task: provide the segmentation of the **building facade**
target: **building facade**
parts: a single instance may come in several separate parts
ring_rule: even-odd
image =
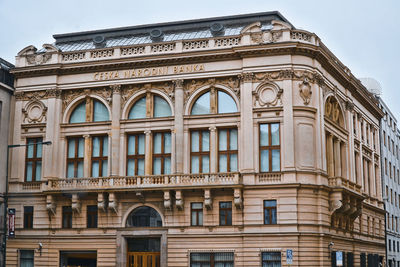
[[[294,28],[279,12],[261,13],[57,35],[55,44],[46,44],[39,50],[32,46],[25,47],[17,56],[13,143],[32,144],[12,151],[9,207],[16,209],[16,237],[7,241],[7,266],[33,266],[216,266],[286,266],[292,260],[292,266],[336,266],[340,255],[347,266],[376,266],[385,256],[385,222],[380,174],[379,122],[383,115],[376,100],[351,73],[323,44],[315,34]],[[50,146],[34,145],[44,141],[52,141]]]
[[[381,173],[383,188],[383,192],[386,211],[386,244],[388,266],[396,267],[400,266],[400,236],[399,231],[400,201],[400,178],[399,174],[400,170],[399,159],[399,153],[400,133],[397,127],[397,121],[396,119],[381,98],[378,98],[380,106],[385,115],[381,120],[380,132],[381,154],[381,161],[382,169]]]
[[[0,155],[7,155],[7,149],[9,138],[10,128],[10,122],[11,98],[13,94],[14,90],[14,78],[10,71],[15,66],[10,63],[0,58],[0,137]],[[6,189],[6,168],[7,164],[6,157],[2,156],[0,159],[0,190],[1,194],[0,201],[0,240],[3,240],[5,231],[4,230],[4,197]],[[0,257],[0,266],[3,266],[3,246],[1,246]]]

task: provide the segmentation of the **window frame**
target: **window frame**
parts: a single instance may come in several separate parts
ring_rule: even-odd
[[[128,166],[128,161],[133,159],[135,163],[135,175],[133,176],[140,176],[136,173],[138,173],[138,163],[140,159],[144,159],[142,160],[145,161],[146,147],[146,136],[143,132],[140,132],[136,133],[128,133],[126,136],[126,174],[128,177],[128,170],[129,164]],[[133,155],[129,155],[129,137],[134,135],[135,139],[135,154]],[[142,154],[138,154],[139,148],[139,138],[140,134],[144,136],[144,153]],[[145,175],[145,171],[144,169],[144,173]],[[145,162],[144,165],[146,164]]]
[[[66,164],[66,177],[68,178],[68,165],[69,163],[73,163],[74,165],[74,173],[73,177],[69,177],[70,178],[79,178],[77,177],[78,171],[78,164],[81,162],[84,164],[85,151],[85,138],[82,136],[69,136],[71,137],[67,137],[67,145]],[[73,158],[69,158],[69,148],[70,150],[69,141],[73,139],[75,140],[75,154]],[[82,139],[83,141],[83,150],[82,157],[78,157],[79,151],[79,139]],[[84,165],[83,166],[83,170],[84,169]]]
[[[266,254],[274,254],[278,255],[279,253],[280,258],[279,263],[281,267],[282,265],[282,258],[281,251],[262,251],[261,254],[261,265],[262,267],[264,263],[276,263],[279,261],[277,260],[264,260],[264,257],[262,257]]]
[[[22,260],[32,260],[32,266],[35,266],[35,251],[32,249],[19,249],[18,252],[18,266],[21,266],[22,262]],[[24,251],[28,251],[32,253],[32,258],[22,258],[22,254],[21,252]]]
[[[102,101],[95,97],[90,96],[86,96],[86,97],[78,101],[74,105],[71,110],[69,114],[67,123],[70,124],[86,123],[99,122],[107,122],[111,121],[110,111],[107,106],[107,105],[102,102]],[[85,120],[81,122],[71,122],[71,117],[74,112],[78,106],[82,104],[83,102],[85,105]],[[107,112],[108,118],[108,120],[105,120],[95,121],[95,102],[97,102],[104,106]],[[90,114],[87,114],[89,110]]]
[[[25,153],[25,174],[24,181],[27,182],[36,182],[41,181],[42,175],[42,173],[41,173],[39,181],[36,176],[36,170],[38,162],[42,163],[43,151],[43,146],[44,145],[40,144],[42,147],[42,157],[37,157],[37,148],[38,144],[37,143],[43,142],[43,137],[31,137],[26,139],[26,143],[27,145]],[[27,170],[28,162],[32,162],[32,174],[31,181],[27,181]],[[28,157],[29,146],[33,146],[33,155],[35,155],[31,158]],[[33,145],[28,145],[30,140],[34,141]]]
[[[98,228],[98,206],[96,205],[87,205],[86,210],[86,219],[87,225],[86,223],[87,228]],[[92,209],[94,210],[91,210]]]
[[[263,224],[266,225],[273,225],[278,224],[278,219],[277,204],[278,204],[276,199],[265,199],[267,200],[263,200]],[[275,201],[275,206],[273,207],[266,207],[265,203],[267,202],[265,201]],[[266,212],[268,212],[270,217],[270,222],[268,223],[266,222],[265,217]],[[274,209],[276,214],[275,218],[275,222],[272,221],[272,213]]]
[[[222,226],[232,226],[232,201],[220,201],[219,204],[219,225]],[[224,203],[230,203],[230,207],[228,208],[223,208],[220,206]],[[221,216],[222,215],[224,215],[224,223],[222,223]]]
[[[203,218],[204,214],[203,211],[204,207],[203,202],[191,202],[191,211],[190,215],[191,221],[191,226],[203,226]],[[200,208],[193,208],[193,204],[201,204],[202,207]],[[193,219],[193,213],[197,214],[196,215],[196,224],[194,224]],[[199,220],[199,216],[200,212],[202,214],[202,218],[201,223]]]
[[[107,161],[108,163],[109,151],[110,153],[108,146],[107,149],[107,156],[103,156],[104,146],[104,139],[108,139],[110,137],[107,135],[95,135],[91,136],[91,147],[90,166],[90,177],[93,177],[93,161],[98,161],[99,163],[98,169],[99,167],[98,173],[99,173],[98,177],[104,177],[108,175],[109,169],[109,165],[107,162],[107,172],[104,176],[103,171],[103,161]],[[95,137],[97,137],[101,138],[100,144],[100,148],[99,155],[101,156],[94,157],[93,154],[94,149],[93,148],[93,141]],[[109,140],[107,140],[107,144],[109,147]]]
[[[169,131],[157,131],[152,133],[152,172],[154,176],[154,165],[156,157],[161,159],[161,171],[160,175],[161,175],[165,174],[164,163],[165,163],[165,159],[168,158],[170,159],[170,163],[172,166],[172,133]],[[157,134],[161,134],[161,153],[155,153],[155,142],[154,142],[156,133]],[[170,134],[171,146],[170,153],[165,153],[165,134],[169,134],[168,133]],[[171,165],[170,168],[171,170]]]
[[[24,206],[23,224],[23,228],[26,229],[33,229],[34,210],[34,206]],[[29,211],[27,210],[31,208],[31,211]]]
[[[136,120],[151,119],[156,118],[154,119],[170,118],[174,116],[173,111],[173,109],[170,104],[167,98],[163,95],[158,93],[152,92],[148,92],[137,95],[135,98],[131,103],[129,108],[127,111],[126,119],[131,120]],[[171,114],[168,116],[155,116],[155,97],[158,97],[165,101],[168,104],[169,110]],[[145,115],[144,117],[136,118],[129,118],[130,112],[131,114],[132,108],[142,99],[146,100],[145,101]]]
[[[227,159],[227,168],[226,172],[232,172],[231,167],[231,159],[230,161],[231,155],[236,155],[237,161],[236,166],[239,167],[238,165],[239,161],[238,155],[239,137],[239,132],[237,128],[233,127],[220,127],[222,128],[218,128],[217,143],[217,154],[218,152],[217,159],[217,166],[218,172],[221,172],[220,167],[220,155],[226,155]],[[220,150],[219,143],[220,145],[220,131],[222,130],[226,130],[227,134],[226,136],[227,142],[226,141],[227,146],[227,150]],[[236,136],[237,140],[236,146],[236,150],[231,150],[230,148],[231,142],[230,138],[231,130],[236,130]],[[235,172],[238,172],[238,167],[237,169]]]
[[[281,172],[282,168],[281,153],[281,123],[279,122],[270,122],[266,123],[259,123],[258,127],[259,141],[258,139],[259,145],[259,172],[262,173],[277,173]],[[279,163],[280,161],[279,171],[272,171],[272,151],[278,149],[279,149]],[[263,172],[261,166],[261,161],[262,163],[261,156],[261,152],[266,150],[270,152],[268,154],[269,160],[268,158],[269,169],[267,172]],[[279,145],[272,145],[272,138],[271,125],[273,124],[277,124],[279,128]],[[261,146],[261,125],[268,125],[268,146]]]
[[[201,174],[203,169],[203,156],[204,156],[208,155],[209,159],[209,164],[208,169],[210,173],[211,165],[211,145],[210,140],[211,134],[209,130],[204,128],[202,129],[191,129],[190,132],[190,140],[189,144],[190,148],[190,173],[193,173],[192,158],[194,156],[198,156],[199,160],[199,167],[198,165],[199,172],[197,173]],[[192,151],[192,136],[193,132],[197,132],[195,131],[199,132],[199,151],[195,152]],[[203,133],[204,132],[208,132],[208,145],[209,143],[208,151],[202,151],[203,145],[202,139]]]
[[[72,229],[72,224],[73,216],[72,207],[70,206],[62,206],[62,224],[61,222],[62,229]]]
[[[200,264],[200,267],[204,267],[207,266],[211,267],[215,267],[215,262],[216,264],[215,258],[216,254],[227,253],[233,254],[232,255],[232,261],[219,261],[216,263],[223,263],[224,265],[228,263],[232,263],[232,266],[234,266],[235,260],[235,254],[232,250],[232,252],[217,252],[219,251],[211,252],[198,252],[192,251],[194,252],[190,252],[189,259],[189,266],[193,266],[193,264]],[[193,261],[192,259],[192,255],[194,254],[208,254],[210,260],[206,262],[207,261]]]

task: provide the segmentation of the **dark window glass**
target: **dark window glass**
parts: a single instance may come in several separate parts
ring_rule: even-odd
[[[97,205],[90,205],[92,206],[87,206],[87,228],[97,228],[98,226],[98,209]]]
[[[62,228],[72,228],[72,208],[69,206],[63,206],[62,209]]]
[[[91,176],[94,177],[102,177],[107,176],[108,172],[108,136],[94,136],[92,139],[92,147],[91,168]]]
[[[82,137],[70,137],[72,138],[68,138],[68,142],[67,163],[67,178],[79,178],[83,177],[84,152],[84,138]]]
[[[219,210],[220,224],[221,226],[232,225],[232,202],[219,202]]]
[[[33,267],[34,265],[34,250],[20,250],[19,253],[19,257],[20,267]]]
[[[28,139],[27,140],[26,155],[25,176],[25,181],[28,182],[39,181],[41,180],[42,166],[42,144],[37,144],[43,142],[42,138],[30,138]]]
[[[262,267],[280,267],[281,265],[281,252],[262,252]]]
[[[366,255],[365,253],[361,253],[360,256],[360,267],[364,267],[368,266],[366,264]]]
[[[191,203],[191,225],[194,226],[199,226],[203,225],[203,203]]]
[[[232,252],[216,252],[214,253],[191,253],[190,256],[190,267],[234,267],[234,253]]]
[[[146,206],[142,206],[137,208],[130,213],[127,220],[127,227],[161,227],[162,225],[162,221],[160,216],[158,212],[154,209],[150,207]]]
[[[24,209],[24,228],[29,229],[33,228],[33,206],[25,206]]]
[[[271,172],[280,171],[280,131],[278,123],[273,123],[271,124],[260,124],[259,140],[260,148],[259,156],[260,158],[260,172]]]
[[[264,200],[264,224],[277,224],[277,211],[276,200]]]

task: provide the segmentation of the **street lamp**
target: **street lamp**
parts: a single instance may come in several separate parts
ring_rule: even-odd
[[[36,145],[42,144],[40,145],[50,145],[53,143],[50,141],[44,141],[46,142],[42,142],[23,144],[19,144],[9,145],[7,146],[6,163],[6,188],[5,193],[3,197],[4,201],[4,212],[3,233],[3,261],[4,267],[6,264],[6,247],[7,237],[6,239],[7,233],[7,229],[6,231],[7,225],[7,220],[8,200],[8,193],[9,185],[8,181],[9,163],[9,152],[11,148],[20,147],[24,147]]]

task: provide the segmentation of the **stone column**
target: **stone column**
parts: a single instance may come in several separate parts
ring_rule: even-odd
[[[152,173],[152,134],[150,130],[146,130],[145,133],[145,175],[151,175]]]
[[[334,175],[334,169],[333,152],[333,138],[331,134],[327,132],[327,153],[327,172],[329,177],[333,177]]]
[[[213,126],[209,128],[210,134],[210,172],[213,173],[217,172],[218,168],[217,163],[218,165],[217,155],[218,151],[217,144],[218,144],[217,139],[216,128],[217,127]]]
[[[83,175],[84,177],[88,177],[90,176],[91,162],[91,142],[90,135],[83,135],[84,139],[84,166]]]
[[[175,95],[174,93],[175,99],[174,119],[175,153],[175,173],[183,173],[184,169],[184,138],[183,123],[184,105],[184,101],[183,80],[174,80],[175,91]]]
[[[341,152],[340,145],[340,140],[339,140],[335,138],[334,141],[334,168],[335,166],[334,173],[335,177],[342,177],[341,163],[341,159],[340,150]]]
[[[119,141],[120,133],[121,105],[121,85],[110,85],[112,92],[112,102],[111,123],[112,121],[111,128],[110,138],[111,144],[111,150],[109,151],[109,155],[111,158],[110,163],[110,176],[118,176],[120,172],[119,170],[120,154],[120,139]]]

